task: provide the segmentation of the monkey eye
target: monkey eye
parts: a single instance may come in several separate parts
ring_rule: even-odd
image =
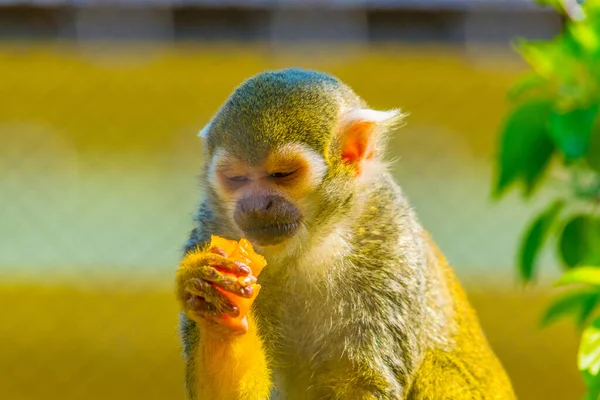
[[[297,171],[293,171],[289,172],[275,172],[270,174],[270,177],[275,179],[280,178],[284,178],[290,176],[296,172]]]
[[[248,181],[248,178],[244,176],[235,176],[231,177],[228,177],[227,180],[233,182],[244,182]]]

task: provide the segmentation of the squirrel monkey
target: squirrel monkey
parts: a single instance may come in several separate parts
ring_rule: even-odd
[[[354,400],[381,399],[439,400],[516,399],[510,381],[485,338],[475,314],[448,263],[419,222],[402,191],[389,174],[383,156],[387,136],[404,119],[400,110],[374,111],[346,85],[332,76],[309,70],[287,69],[260,73],[240,85],[201,132],[206,163],[200,178],[205,190],[186,249],[187,256],[196,250],[191,270],[177,278],[178,296],[183,308],[180,330],[183,342],[188,397],[193,400],[342,399]],[[249,325],[238,331],[216,323],[218,315],[236,315],[236,308],[215,287],[246,298],[252,296],[250,284],[256,282],[248,267],[211,251],[197,252],[208,243],[212,234],[235,240],[246,237],[268,262],[258,281],[261,289],[249,315]]]

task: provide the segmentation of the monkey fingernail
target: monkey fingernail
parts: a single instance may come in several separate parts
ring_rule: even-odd
[[[240,277],[238,278],[238,282],[242,287],[246,287],[254,283],[256,283],[257,280],[256,277],[252,276],[248,276],[246,277]]]
[[[236,306],[232,306],[232,310],[228,313],[232,318],[236,318],[240,315],[240,311],[238,307]]]
[[[247,275],[251,274],[251,271],[249,267],[240,262],[237,262],[236,260],[235,264],[237,265],[239,273],[244,274],[242,275]]]
[[[248,287],[243,287],[241,290],[242,295],[245,297],[251,297],[251,296],[253,292],[253,287],[251,286],[246,286]]]
[[[237,275],[241,275],[246,276],[251,274],[251,269],[247,266],[239,261],[235,261],[225,260],[226,262],[214,266],[228,272],[233,273]]]

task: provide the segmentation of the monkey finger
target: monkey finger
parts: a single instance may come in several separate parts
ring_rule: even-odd
[[[189,281],[195,279],[203,280],[211,283],[221,288],[226,291],[245,298],[251,298],[253,293],[253,289],[251,285],[257,281],[254,276],[241,277],[225,274],[214,268],[206,265],[200,266],[187,264],[181,265],[177,271],[176,278],[177,286],[180,300],[185,302],[187,298],[186,291],[186,286]],[[221,257],[217,255],[215,257]]]
[[[210,292],[216,290],[210,284],[200,279],[196,278],[193,278],[188,280],[184,283],[184,287],[185,291],[191,294],[196,296],[205,297],[205,298],[210,296]]]
[[[251,275],[252,271],[248,266],[241,262],[228,259],[226,253],[217,247],[213,247],[207,252],[196,254],[191,254],[186,257],[185,261],[190,265],[197,268],[205,266],[209,266],[217,268],[225,272],[241,276],[246,276]]]
[[[195,290],[195,284],[197,288],[199,283],[189,283],[197,280],[209,282],[220,287],[224,290],[243,297],[249,294],[246,287],[257,279],[253,277],[246,277],[241,279],[233,275],[227,275],[222,273],[216,269],[209,266],[196,267],[196,266],[191,267],[189,264],[181,266],[177,271],[176,278],[178,294],[180,299],[185,302],[187,298],[187,290]],[[206,287],[200,287],[199,291]]]
[[[209,315],[220,315],[227,314],[233,317],[239,316],[239,310],[237,306],[233,304],[214,288],[210,283],[197,279],[191,279],[186,283],[185,288],[186,292],[190,295],[188,301],[188,306],[198,312]]]
[[[188,268],[192,269],[210,266],[218,268],[226,272],[241,276],[247,276],[252,273],[251,269],[243,263],[231,260],[222,255],[225,253],[213,246],[208,252],[192,253],[188,253],[180,265],[184,268]]]
[[[257,281],[255,276],[241,277],[240,278],[233,276],[224,274],[212,267],[204,267],[199,270],[199,278],[212,283],[227,291],[243,297],[252,297],[253,290],[251,285]]]
[[[225,300],[217,300],[220,302],[216,304],[207,301],[203,298],[198,296],[192,296],[188,302],[188,308],[194,312],[195,314],[205,318],[212,317],[217,317],[221,318],[226,315],[235,318],[240,315],[239,307],[232,305]]]
[[[195,295],[190,295],[190,296],[187,302],[187,309],[191,311],[194,314],[203,317],[211,315],[216,315],[218,311],[214,305],[206,301],[203,297]]]
[[[213,246],[210,248],[210,252],[216,254],[223,256],[221,257],[225,257],[229,256],[227,254],[224,250],[217,246]]]
[[[209,261],[208,265],[223,271],[234,274],[240,276],[247,276],[251,275],[252,271],[248,266],[241,262],[232,260],[225,258],[219,254],[218,257],[209,257]]]

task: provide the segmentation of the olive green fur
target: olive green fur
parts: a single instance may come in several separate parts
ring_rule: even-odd
[[[247,80],[238,87],[217,113],[210,125],[207,138],[208,149],[212,153],[217,145],[232,154],[253,164],[257,163],[270,150],[289,143],[304,143],[321,155],[325,153],[332,136],[321,135],[325,132],[333,132],[341,108],[360,107],[364,103],[348,87],[338,80],[320,72],[297,69],[287,69],[279,71],[268,71]]]
[[[366,185],[359,183],[339,161],[336,133],[341,111],[366,105],[346,85],[322,73],[291,69],[258,74],[240,86],[214,117],[206,136],[208,161],[217,148],[221,147],[254,165],[271,150],[289,143],[304,143],[328,160],[328,174],[309,197],[315,209],[305,222],[309,235],[300,250],[269,260],[259,279],[262,289],[253,306],[275,380],[272,400],[283,394],[286,400],[381,399],[439,400],[515,399],[508,377],[486,341],[475,315],[446,261],[421,225],[402,191],[385,170]],[[185,251],[206,244],[212,234],[239,240],[239,232],[225,212],[216,191],[209,185],[206,168],[200,178],[206,189]],[[188,395],[194,399],[193,349],[201,333],[193,322],[182,316],[181,334],[186,356]],[[301,257],[339,234],[340,250],[323,252],[323,258],[306,263]]]

